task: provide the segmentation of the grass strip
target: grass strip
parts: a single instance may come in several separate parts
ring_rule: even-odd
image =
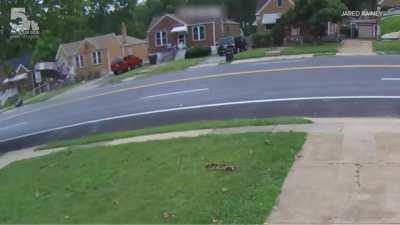
[[[284,124],[307,124],[312,123],[310,120],[302,118],[290,117],[275,117],[277,118],[254,119],[239,119],[227,120],[205,121],[186,123],[177,124],[173,125],[167,125],[158,127],[136,130],[107,133],[97,134],[81,138],[71,140],[59,141],[51,143],[40,148],[37,150],[42,150],[63,147],[68,147],[73,146],[90,144],[98,142],[108,141],[125,138],[146,135],[161,133],[180,131],[194,130],[201,129],[224,128],[234,127],[253,126],[262,126]]]

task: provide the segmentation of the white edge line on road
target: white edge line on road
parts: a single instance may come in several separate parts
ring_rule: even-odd
[[[332,100],[355,99],[400,99],[400,96],[326,96],[324,97],[307,97],[291,98],[269,99],[252,100],[246,101],[241,101],[220,103],[200,105],[173,108],[157,110],[145,112],[128,114],[98,119],[85,122],[77,123],[69,125],[44,130],[22,135],[6,139],[0,140],[0,143],[2,143],[22,138],[36,135],[50,132],[64,129],[76,127],[89,124],[127,118],[153,114],[164,113],[169,112],[199,109],[217,107],[225,106],[238,105],[258,103],[286,102],[293,101],[321,100]]]
[[[299,62],[303,62],[306,60],[284,60],[280,61],[272,61],[260,62],[252,64],[254,65],[259,65],[274,64],[279,64],[290,63]]]
[[[385,81],[400,81],[400,78],[383,78],[380,80]]]
[[[154,95],[143,97],[139,98],[142,99],[146,99],[160,97],[175,95],[184,94],[200,92],[209,91],[208,87],[203,89],[197,89],[189,90],[179,91],[167,93]]]
[[[28,124],[25,122],[20,122],[22,123],[18,123],[3,127],[0,127],[0,131],[3,130],[4,130],[17,127],[20,126]]]

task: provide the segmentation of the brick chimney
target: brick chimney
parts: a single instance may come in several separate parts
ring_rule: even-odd
[[[123,44],[126,44],[127,42],[127,28],[125,23],[123,22],[122,21],[121,28],[121,39]]]

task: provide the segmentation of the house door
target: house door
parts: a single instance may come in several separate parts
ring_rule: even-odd
[[[179,49],[183,49],[186,48],[186,34],[182,32],[180,33],[178,33],[177,45]]]

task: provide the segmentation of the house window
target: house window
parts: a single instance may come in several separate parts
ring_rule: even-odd
[[[266,23],[265,28],[267,32],[272,31],[275,25],[276,24],[267,24]]]
[[[94,51],[96,52],[92,52],[92,61],[94,65],[102,64],[101,63],[101,52],[99,51]]]
[[[205,26],[201,25],[203,26],[197,26],[193,27],[193,40],[196,41],[204,40],[205,38]]]
[[[278,7],[282,7],[283,5],[283,0],[277,0],[277,5]]]
[[[156,46],[163,46],[167,44],[167,33],[164,31],[159,31],[161,32],[157,32],[156,35]]]
[[[75,57],[75,64],[77,68],[82,68],[84,65],[83,61],[83,57],[82,55],[78,55],[76,56]]]

